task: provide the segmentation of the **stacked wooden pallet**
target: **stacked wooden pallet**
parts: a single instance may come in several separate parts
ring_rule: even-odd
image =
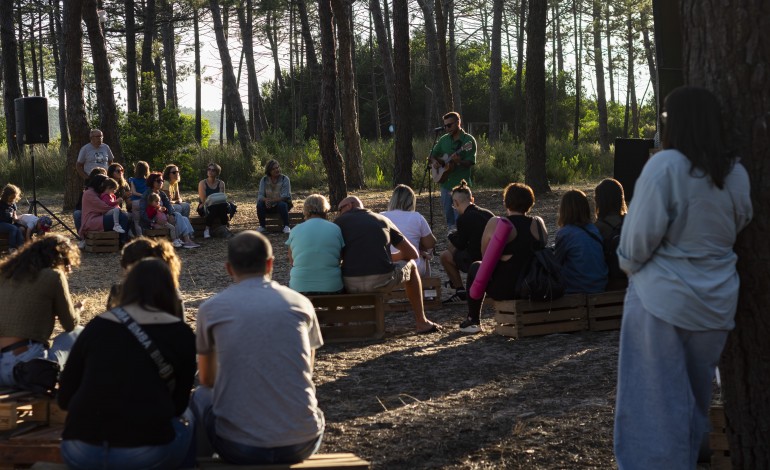
[[[87,233],[85,240],[86,242],[85,251],[95,253],[108,253],[117,252],[120,250],[119,235],[116,231],[110,231],[98,232],[92,231]]]
[[[432,277],[422,278],[423,300],[424,310],[438,309],[442,308],[441,293],[441,279]],[[406,291],[402,285],[385,295],[385,309],[388,311],[403,311],[410,310],[411,306],[406,295]]]
[[[165,228],[158,228],[154,229],[143,229],[142,235],[149,238],[158,239],[162,239],[171,240],[170,233],[169,229]]]
[[[382,294],[345,294],[308,296],[315,308],[325,343],[379,339],[384,336],[384,298]]]

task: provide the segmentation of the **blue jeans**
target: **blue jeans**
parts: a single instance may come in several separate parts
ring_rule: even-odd
[[[84,328],[81,326],[76,326],[74,330],[70,332],[64,332],[54,337],[51,349],[46,349],[45,345],[38,343],[29,343],[28,350],[18,355],[14,355],[13,352],[0,353],[0,386],[14,386],[16,383],[13,377],[13,368],[17,363],[39,358],[57,361],[63,368],[69,353],[77,337]]]
[[[121,211],[119,215],[119,225],[123,228],[125,233],[119,234],[119,239],[121,244],[125,244],[128,240],[128,218],[127,214]],[[108,215],[104,215],[103,218],[104,231],[109,231],[113,229],[114,223],[113,215],[110,212]]]
[[[73,219],[76,230],[79,233],[80,229],[82,221],[82,210],[77,209],[73,211]]]
[[[249,465],[291,463],[301,462],[316,453],[322,441],[323,432],[316,438],[308,442],[289,446],[266,448],[251,446],[228,440],[217,435],[215,427],[216,418],[213,412],[213,392],[211,388],[200,386],[193,391],[190,406],[194,415],[197,426],[199,456],[210,456],[213,450],[226,462],[239,465]]]
[[[260,200],[257,204],[257,212],[259,223],[261,227],[265,227],[266,224],[265,219],[267,213],[278,213],[282,220],[284,226],[289,226],[288,205],[286,202],[281,201],[275,206],[271,208],[267,208],[264,200]]]
[[[692,331],[679,328],[656,317],[645,310],[631,282],[627,289],[621,330],[614,437],[614,447],[619,469],[683,468],[695,468],[701,443],[709,428],[707,413],[710,405],[714,373],[727,337],[728,331]]]
[[[8,233],[8,242],[9,248],[16,248],[21,247],[24,243],[24,238],[19,227],[15,225],[4,222],[0,222],[0,233]]]
[[[131,469],[161,469],[194,468],[194,450],[191,446],[193,442],[194,430],[193,424],[183,419],[176,418],[171,420],[175,431],[175,438],[170,443],[163,445],[131,447],[112,447],[106,442],[100,445],[92,444],[77,440],[63,440],[61,444],[61,457],[69,467],[81,469],[112,469],[116,470]],[[193,417],[188,409],[183,418],[189,419]]]
[[[453,206],[452,195],[452,191],[441,186],[440,197],[445,217],[448,231],[456,228],[456,220],[458,215],[456,211]]]

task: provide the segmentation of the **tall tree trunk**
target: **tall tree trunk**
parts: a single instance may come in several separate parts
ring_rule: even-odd
[[[318,124],[319,147],[328,178],[330,202],[334,208],[347,196],[347,190],[342,157],[337,145],[335,131],[334,112],[336,97],[337,70],[336,65],[334,29],[331,0],[319,0],[318,8],[322,64],[322,85],[320,97]]]
[[[17,8],[16,12],[17,22],[19,26],[18,31],[18,46],[17,50],[19,59],[18,60],[18,65],[21,76],[22,89],[24,98],[29,96],[25,58],[23,30],[23,22],[21,5],[22,6],[21,0],[17,0]]]
[[[546,173],[546,135],[545,112],[545,60],[546,18],[547,8],[545,0],[535,0],[530,3],[527,24],[527,61],[525,90],[526,98],[526,111],[527,115],[526,126],[525,157],[525,182],[538,194],[549,192],[550,188]]]
[[[195,87],[195,135],[196,141],[200,146],[202,143],[202,85],[201,68],[200,45],[199,16],[199,8],[193,5],[194,50],[194,65]]]
[[[449,43],[448,66],[450,78],[452,95],[454,107],[454,111],[462,115],[462,97],[459,73],[457,65],[457,45],[455,39],[455,27],[456,25],[454,11],[454,0],[448,0],[445,4],[448,21],[449,39]]]
[[[627,19],[628,73],[628,86],[631,110],[630,109],[631,119],[631,125],[630,136],[637,139],[639,136],[639,127],[638,108],[635,85],[634,52],[634,47],[633,40],[634,36],[633,25],[633,17],[629,8]]]
[[[389,109],[389,123],[395,123],[396,110],[394,85],[395,83],[395,75],[393,65],[393,60],[385,25],[380,7],[379,0],[369,0],[370,11],[374,25],[375,32],[377,37],[378,48],[380,55],[380,63],[383,69],[384,83]]]
[[[159,115],[166,107],[163,79],[163,75],[160,55],[155,55],[153,59],[153,70],[155,86],[155,92]]]
[[[491,58],[489,84],[490,88],[489,95],[489,133],[488,137],[490,145],[496,143],[500,138],[500,110],[502,63],[501,39],[502,19],[504,0],[493,0],[493,14],[491,44]]]
[[[49,0],[49,25],[56,76],[56,84],[58,104],[58,112],[60,136],[60,144],[59,151],[63,156],[69,146],[69,129],[67,124],[65,88],[64,83],[64,71],[66,60],[63,51],[60,55],[59,47],[63,45],[63,39],[61,29],[59,7],[59,2],[54,0]]]
[[[178,103],[176,85],[175,37],[174,32],[174,21],[172,7],[168,0],[162,0],[161,7],[161,13],[163,20],[161,27],[161,34],[163,46],[163,59],[165,67],[166,85],[166,106],[173,108],[178,108]]]
[[[658,97],[657,68],[655,63],[654,46],[650,40],[649,29],[649,18],[646,10],[642,7],[641,14],[641,26],[643,38],[643,42],[653,90],[653,101],[657,109]]]
[[[384,23],[386,27],[388,46],[390,50],[393,50],[393,44],[391,26],[390,11],[388,6],[389,4],[388,0],[383,0],[383,9],[382,7]]]
[[[305,47],[307,72],[304,76],[304,81],[311,81],[310,86],[306,89],[305,100],[307,107],[307,115],[308,123],[306,131],[306,138],[315,132],[318,127],[317,121],[318,115],[318,98],[319,100],[317,81],[320,77],[320,67],[317,58],[313,37],[311,31],[305,0],[296,0],[297,12],[299,14],[301,27],[301,33]]]
[[[551,106],[551,134],[558,134],[558,109],[556,105],[558,99],[559,83],[557,72],[557,54],[556,37],[559,36],[559,32],[558,5],[555,1],[551,6],[552,23],[556,26],[551,36],[551,47],[553,56],[553,60],[551,62],[551,75],[552,81],[551,85],[552,103],[555,104]]]
[[[518,36],[517,39],[517,65],[516,70],[513,101],[514,105],[514,134],[518,140],[524,140],[526,127],[525,119],[526,113],[524,112],[525,106],[523,91],[524,48],[525,27],[527,14],[527,0],[520,0]]]
[[[609,143],[608,116],[605,89],[603,59],[602,54],[602,36],[601,32],[602,22],[602,2],[599,0],[593,0],[593,37],[596,83],[597,102],[599,126],[599,141],[600,147],[603,152],[608,152],[610,148]]]
[[[137,58],[136,43],[135,4],[134,0],[124,0],[125,11],[126,45],[126,80],[127,106],[128,112],[136,113],[138,110],[138,85],[136,56]]]
[[[576,68],[575,91],[575,104],[573,128],[573,145],[576,146],[578,145],[582,95],[582,17],[581,12],[577,7],[577,0],[573,0],[573,15],[574,37],[576,52]]]
[[[339,96],[345,145],[346,180],[348,188],[359,189],[365,187],[363,164],[359,128],[359,115],[357,107],[357,93],[353,62],[354,51],[353,36],[353,31],[350,26],[352,17],[352,2],[348,0],[330,0],[337,27],[340,92]]]
[[[770,357],[770,324],[766,313],[770,308],[767,262],[767,228],[770,221],[769,189],[770,173],[770,124],[767,112],[770,107],[770,76],[767,72],[770,54],[765,33],[770,16],[765,0],[710,2],[682,0],[680,9],[683,25],[684,77],[686,83],[707,88],[714,92],[721,100],[726,130],[733,139],[733,148],[750,175],[754,220],[739,236],[735,248],[738,255],[738,271],[741,278],[741,285],[735,329],[730,333],[720,364],[732,466],[737,469],[753,469],[770,468],[770,362],[763,359]]]
[[[43,42],[42,13],[42,7],[38,11],[38,32],[39,30],[38,39],[39,56],[40,80],[40,87],[41,95],[39,96],[46,97],[45,82],[44,61]]]
[[[153,53],[152,47],[154,39],[155,29],[156,4],[155,0],[146,0],[144,20],[144,35],[142,47],[141,66],[141,84],[139,110],[141,115],[154,114],[154,103],[152,95],[152,82],[154,74]]]
[[[34,15],[30,14],[32,20],[29,26],[30,36],[29,34],[30,53],[30,57],[32,68],[32,74],[33,90],[34,96],[41,96],[38,72],[38,66],[36,44],[34,21]]]
[[[606,38],[608,61],[608,68],[607,66],[609,80],[610,98],[610,102],[615,102],[614,79],[614,66],[612,56],[612,31],[610,28],[610,5],[607,4],[605,12]]]
[[[373,106],[374,124],[376,135],[378,141],[382,139],[379,103],[379,97],[377,93],[377,79],[376,68],[372,65],[371,70],[372,102]],[[369,43],[370,59],[371,63],[375,64],[373,32],[374,27],[373,25],[371,11],[370,14]]]
[[[279,58],[279,47],[277,34],[278,30],[277,18],[274,12],[270,12],[266,20],[265,32],[269,42],[270,49],[272,54],[276,83],[279,90],[283,90],[285,86],[282,75]]]
[[[93,62],[100,122],[100,126],[104,135],[104,140],[110,147],[117,161],[123,162],[122,148],[120,142],[118,119],[111,77],[110,65],[107,55],[106,44],[97,12],[97,0],[83,0],[82,16],[87,28]]]
[[[257,112],[259,92],[257,81],[256,67],[254,62],[253,41],[252,6],[251,0],[244,2],[240,2],[237,12],[247,70],[247,93],[249,120],[248,118],[249,131],[252,141],[260,140],[261,131]]]
[[[63,210],[73,209],[81,197],[83,182],[76,170],[76,162],[80,148],[89,141],[89,128],[85,112],[85,104],[83,94],[83,81],[82,77],[83,65],[83,37],[81,23],[83,4],[77,1],[69,1],[63,3],[63,34],[66,60],[65,65],[65,90],[67,101],[67,116],[71,139],[71,144],[68,151],[65,175],[65,186]]]
[[[227,90],[227,101],[232,110],[233,117],[237,126],[239,141],[243,155],[244,161],[250,161],[252,157],[251,146],[249,140],[249,134],[243,110],[242,101],[236,83],[233,66],[231,60],[227,43],[224,33],[221,13],[219,7],[218,0],[210,0],[209,3],[211,10],[216,38],[222,64],[223,85]]]
[[[394,59],[394,69],[396,76],[395,90],[396,94],[396,113],[394,183],[412,185],[412,164],[414,157],[412,142],[411,111],[410,49],[409,36],[409,16],[407,0],[393,0]]]
[[[17,159],[20,155],[20,149],[16,140],[16,125],[14,100],[22,96],[18,78],[19,74],[17,47],[17,41],[14,34],[13,11],[13,0],[0,0],[0,44],[1,58],[0,62],[3,70],[3,104],[6,129],[6,142],[9,157]]]
[[[554,32],[555,37],[556,41],[556,52],[558,72],[560,74],[564,72],[564,58],[562,37],[561,28],[561,21],[562,13],[559,8],[559,3],[554,1],[554,15],[556,28]]]
[[[435,0],[434,6],[435,10],[437,39],[439,63],[444,95],[444,99],[445,105],[448,110],[454,110],[454,105],[451,82],[448,63],[447,36],[447,21],[445,13],[446,8],[443,0]]]
[[[448,111],[444,98],[443,85],[443,80],[439,64],[438,45],[434,16],[434,4],[432,0],[416,0],[423,11],[426,48],[428,53],[429,67],[431,75],[431,87],[433,91],[433,101],[434,105],[431,114],[425,118],[430,122],[439,122],[442,115]]]

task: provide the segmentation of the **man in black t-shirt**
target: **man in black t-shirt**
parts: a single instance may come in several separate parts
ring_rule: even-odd
[[[495,215],[490,211],[477,206],[473,202],[473,197],[470,189],[464,180],[452,190],[452,203],[460,215],[457,219],[457,230],[448,235],[449,240],[448,249],[440,254],[440,259],[449,279],[451,285],[456,292],[442,303],[457,303],[467,301],[467,296],[460,272],[467,272],[471,264],[482,259],[481,246],[481,241],[487,222]]]
[[[365,209],[362,202],[356,197],[349,197],[342,200],[338,206],[340,215],[334,221],[341,229],[345,245],[342,252],[342,275],[346,292],[351,293],[389,292],[398,285],[404,284],[407,296],[414,312],[417,333],[428,333],[440,330],[440,326],[427,320],[424,311],[421,280],[414,260],[419,256],[417,250],[398,230],[392,222],[385,217]],[[390,249],[391,245],[400,251],[391,256]]]

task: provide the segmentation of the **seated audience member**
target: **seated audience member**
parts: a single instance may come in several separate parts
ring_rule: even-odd
[[[83,190],[80,194],[79,200],[77,203],[73,212],[73,219],[75,227],[77,232],[79,232],[82,224],[82,201],[84,192],[89,189],[89,179],[97,175],[108,175],[105,169],[101,167],[95,167],[84,181],[84,185]]]
[[[112,163],[107,170],[107,176],[115,180],[118,184],[118,188],[115,193],[116,197],[122,199],[122,202],[125,206],[125,211],[130,214],[131,212],[131,189],[130,185],[124,176],[124,170],[123,166],[117,163]]]
[[[181,176],[179,168],[175,165],[171,164],[165,167],[163,171],[163,176],[164,182],[161,190],[167,195],[175,211],[188,218],[190,214],[190,203],[186,202],[182,199],[179,187],[179,183],[181,180]]]
[[[88,232],[94,231],[97,232],[109,231],[113,229],[114,223],[114,218],[109,212],[114,208],[103,201],[100,197],[100,191],[104,182],[108,177],[100,174],[89,178],[88,182],[89,188],[83,193],[82,208],[82,222],[79,234],[81,238],[85,238]],[[121,245],[127,241],[128,216],[121,212],[119,215],[119,223],[124,231],[118,232]]]
[[[595,224],[602,236],[605,258],[609,270],[607,290],[625,290],[628,284],[628,279],[626,275],[620,268],[617,252],[624,218],[627,211],[623,188],[620,182],[610,177],[601,181],[594,190],[597,220]]]
[[[46,358],[63,364],[71,347],[82,327],[78,326],[82,306],[80,302],[73,304],[70,295],[67,278],[72,269],[80,264],[80,251],[63,236],[50,234],[35,239],[4,259],[0,263],[0,297],[2,304],[0,311],[0,386],[16,386],[13,369],[16,364],[38,358]],[[56,318],[64,331],[53,340],[52,348],[48,347]]]
[[[61,408],[68,411],[61,443],[61,456],[69,468],[116,468],[155,469],[190,468],[194,467],[194,455],[191,450],[194,434],[187,408],[196,369],[194,332],[183,321],[173,275],[165,262],[159,259],[144,259],[132,266],[123,284],[118,307],[103,313],[88,323],[72,348],[69,359],[61,375],[58,402]]]
[[[152,194],[157,195],[160,199],[162,207],[165,209],[168,220],[176,229],[176,234],[182,242],[182,247],[188,249],[197,248],[201,246],[193,242],[192,237],[194,230],[189,219],[175,212],[166,194],[161,191],[163,180],[160,172],[153,172],[146,179],[147,189],[139,201],[140,215],[142,228],[151,228],[152,222],[148,215],[147,209],[150,203],[149,199]]]
[[[276,160],[271,160],[267,162],[265,169],[265,175],[260,181],[257,200],[257,212],[259,223],[258,232],[266,232],[266,213],[278,213],[283,221],[283,233],[290,233],[288,213],[292,206],[291,197],[291,189],[289,177],[283,174],[282,175],[280,166]]]
[[[30,241],[33,235],[41,236],[50,231],[53,224],[52,219],[47,216],[42,216],[38,217],[33,214],[20,214],[17,219],[17,224],[21,229],[24,235],[26,241]]]
[[[17,207],[16,202],[21,198],[21,189],[12,184],[6,184],[3,188],[0,197],[0,233],[4,233],[8,234],[8,241],[9,251],[12,253],[23,245],[24,241],[24,234],[19,226],[17,226],[18,221],[17,214]]]
[[[100,190],[100,199],[112,208],[105,213],[105,216],[113,216],[113,225],[112,230],[118,233],[125,233],[124,229],[120,226],[120,216],[121,212],[120,207],[122,204],[122,199],[119,199],[115,194],[119,187],[118,182],[110,177],[103,180]]]
[[[167,229],[173,245],[176,249],[183,246],[182,241],[177,236],[175,226],[169,222],[165,207],[161,206],[161,196],[157,193],[152,193],[147,196],[147,202],[146,213],[147,217],[150,221],[150,229]]]
[[[559,229],[556,234],[555,243],[555,257],[562,267],[562,274],[566,294],[583,293],[590,294],[604,292],[607,283],[608,269],[604,259],[603,244],[599,231],[593,223],[588,199],[581,190],[569,190],[562,197],[559,209],[558,222]]]
[[[467,273],[470,266],[473,262],[481,260],[481,239],[487,223],[495,215],[490,211],[475,205],[471,191],[464,179],[459,185],[453,188],[451,196],[453,204],[459,215],[456,221],[457,230],[448,235],[449,242],[447,250],[441,253],[440,259],[452,287],[456,292],[443,302],[446,304],[464,302],[467,298],[467,294],[462,282],[461,271]]]
[[[428,320],[424,311],[422,285],[415,260],[418,256],[417,250],[404,236],[389,219],[364,208],[362,202],[356,197],[347,197],[340,202],[338,206],[340,213],[335,222],[341,229],[344,241],[342,270],[344,287],[348,293],[390,292],[394,288],[403,284],[414,314],[417,333],[431,333],[441,330],[440,326]],[[390,252],[390,246],[394,246],[400,252],[399,261],[393,262]]]
[[[413,190],[408,186],[400,184],[394,190],[388,206],[388,210],[381,214],[387,217],[419,252],[420,256],[415,260],[420,274],[424,277],[430,275],[430,264],[431,252],[435,246],[436,239],[424,217],[416,209],[416,197]],[[398,252],[395,248],[391,246],[391,253],[394,261],[400,259]]]
[[[204,238],[211,238],[210,229],[214,222],[218,222],[225,227],[229,226],[230,217],[235,213],[233,204],[223,201],[217,204],[212,204],[209,199],[213,194],[220,193],[225,193],[225,183],[218,177],[221,173],[221,168],[218,164],[211,162],[207,168],[207,177],[199,182],[198,191],[199,203],[197,209],[198,215],[205,218],[206,226],[204,230]]]
[[[506,243],[485,290],[485,294],[496,300],[507,300],[516,298],[515,292],[516,282],[520,276],[530,265],[533,254],[533,248],[538,245],[544,246],[547,242],[547,231],[541,218],[527,216],[535,202],[534,193],[529,186],[519,183],[511,183],[504,189],[503,198],[507,219],[513,224],[513,228],[507,239]],[[459,325],[460,331],[467,333],[477,333],[482,331],[480,324],[480,315],[484,297],[477,300],[468,296],[468,318]],[[481,249],[482,255],[486,252],[499,222],[499,218],[493,217],[488,221],[481,240]],[[476,261],[469,267],[467,283],[469,291],[483,262]],[[540,240],[540,229],[545,238]]]
[[[148,163],[144,161],[139,161],[135,164],[134,177],[127,179],[130,185],[131,193],[130,202],[131,200],[133,227],[135,236],[142,236],[142,221],[140,204],[144,194],[148,190],[147,179],[150,174],[150,168]]]
[[[319,194],[312,194],[304,202],[303,211],[306,221],[296,226],[291,232],[287,240],[289,262],[291,266],[289,287],[306,295],[340,293],[343,289],[342,277],[340,265],[341,253],[344,243],[340,228],[327,220],[327,215],[330,209],[330,204],[324,196]]]
[[[312,375],[316,349],[323,344],[317,317],[310,301],[299,293],[270,280],[274,261],[271,245],[267,238],[255,231],[244,231],[229,240],[226,270],[235,283],[201,305],[197,317],[197,344],[200,385],[193,393],[192,404],[199,430],[205,433],[213,449],[198,448],[198,456],[209,455],[215,451],[225,461],[235,464],[271,464],[300,462],[315,453],[320,445],[324,429],[324,415],[318,407]]]

